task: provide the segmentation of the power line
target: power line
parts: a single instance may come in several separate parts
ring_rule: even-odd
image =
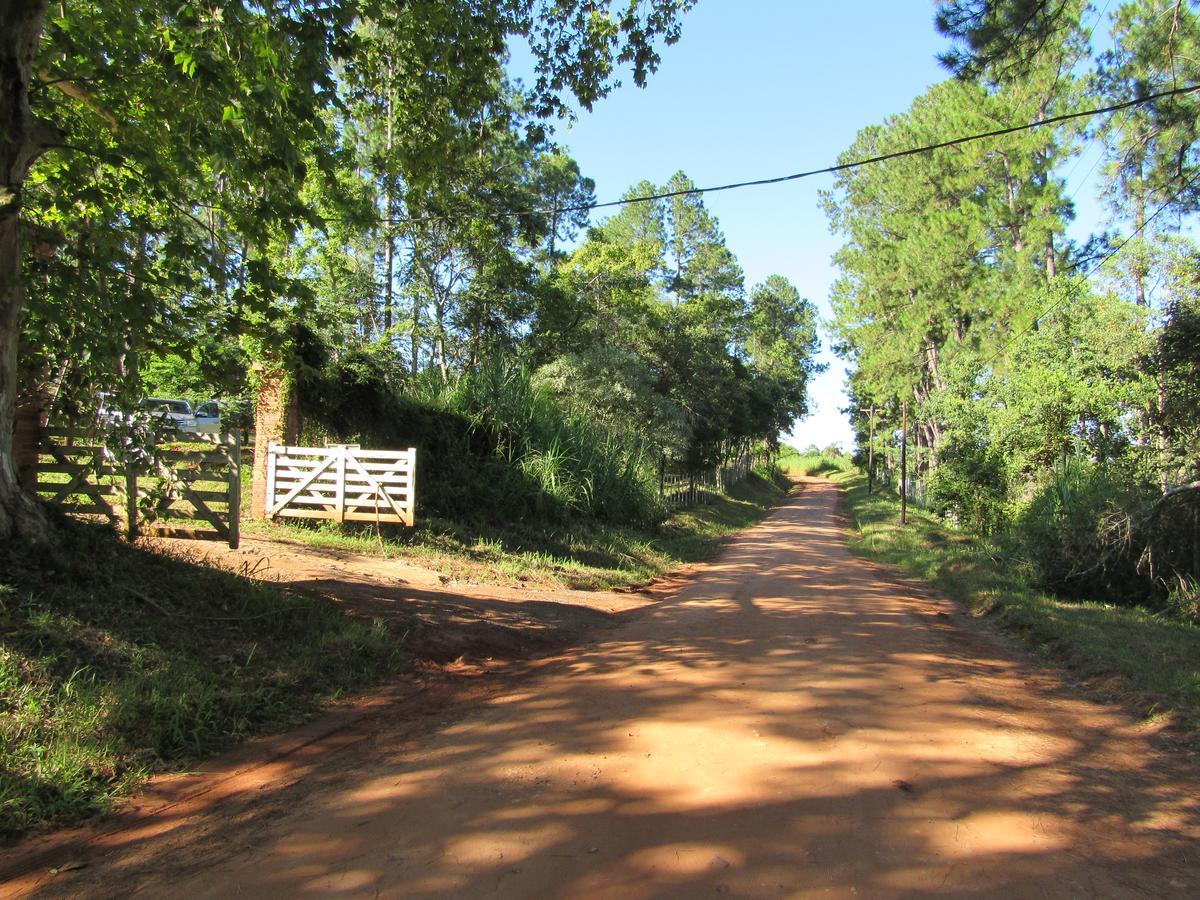
[[[1175,96],[1180,96],[1200,91],[1200,83],[1167,90],[1102,107],[1060,114],[1031,122],[992,130],[852,161],[775,177],[737,182],[707,187],[690,188],[625,198],[619,200],[569,206],[501,211],[482,214],[482,218],[505,218],[538,215],[556,215],[622,206],[637,203],[784,183],[827,174],[834,174],[874,164],[927,153],[942,149],[1021,132],[1074,120],[1112,113]],[[386,224],[401,225],[449,221],[455,217],[439,215],[383,220]]]
[[[1200,182],[1200,172],[1198,172],[1157,208],[1127,237],[1107,253],[1089,270],[1081,274],[1079,284],[1084,283],[1132,242],[1161,214],[1165,211],[1187,190]],[[983,366],[988,367],[1003,355],[1016,343],[1035,328],[1046,317],[1060,307],[1076,298],[1080,289],[1078,288],[1067,293],[1039,312],[1031,322],[1019,332],[1008,339],[1003,345],[984,361]],[[1072,263],[1060,274],[1064,276],[1071,273],[1092,261],[1093,257]],[[939,348],[935,346],[925,346],[915,352],[918,360],[930,351]],[[921,374],[920,362],[916,362],[910,367],[899,371],[908,371],[913,374]]]
[[[1118,254],[1144,231],[1159,215],[1167,209],[1187,190],[1200,180],[1200,173],[1197,173],[1177,190],[1173,195],[1158,207],[1126,238],[1104,256],[1088,271],[1081,275],[1081,283],[1095,273]],[[1009,348],[1031,331],[1049,314],[1073,299],[1077,292],[1068,292],[1043,310],[1023,329],[1004,343],[997,351],[985,361],[984,365],[989,366],[1002,355],[1006,354]],[[1073,271],[1090,260],[1081,260],[1068,267],[1068,272]]]

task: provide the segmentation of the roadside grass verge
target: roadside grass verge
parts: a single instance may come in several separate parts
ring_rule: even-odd
[[[347,525],[244,521],[242,534],[295,541],[307,545],[407,561],[461,581],[501,584],[521,584],[589,590],[631,586],[648,580],[680,564],[706,559],[724,539],[757,521],[786,494],[791,485],[779,471],[760,469],[753,472],[724,495],[715,495],[712,503],[679,510],[654,528],[623,527],[588,521],[551,529],[532,523],[515,523],[505,528],[471,526],[440,520],[420,522],[414,530]]]
[[[1021,635],[1046,656],[1068,667],[1104,692],[1133,702],[1145,716],[1170,714],[1195,742],[1200,738],[1200,627],[1147,610],[1092,602],[1065,601],[1036,589],[1030,565],[992,541],[951,529],[935,517],[910,506],[908,527],[899,526],[899,502],[891,492],[867,493],[865,475],[845,471],[832,478],[846,487],[847,510],[851,521],[849,543],[853,552],[899,567],[966,605],[971,614],[988,617],[1006,629]]]
[[[64,520],[55,545],[38,549],[0,545],[0,837],[76,822],[105,809],[157,771],[176,769],[253,735],[295,724],[328,699],[401,671],[405,662],[383,625],[348,616],[323,599],[230,573],[155,549],[124,543],[108,530]]]

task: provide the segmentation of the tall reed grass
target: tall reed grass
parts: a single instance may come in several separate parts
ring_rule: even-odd
[[[648,523],[663,515],[651,455],[636,422],[618,433],[575,411],[549,389],[535,384],[527,367],[501,356],[487,361],[476,370],[444,382],[435,371],[412,380],[400,380],[376,360],[346,356],[311,379],[302,393],[303,415],[322,437],[380,447],[417,446],[421,513],[465,521],[561,523],[584,517],[609,522]]]

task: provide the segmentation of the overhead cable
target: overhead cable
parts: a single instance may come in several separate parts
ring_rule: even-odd
[[[604,202],[554,207],[544,207],[476,214],[485,218],[505,218],[538,215],[556,215],[622,206],[683,196],[701,195],[750,187],[774,185],[827,174],[833,174],[896,159],[928,153],[941,149],[1008,135],[1074,120],[1112,113],[1168,98],[1200,92],[1200,83],[1141,96],[1103,107],[1060,114],[1031,122],[973,134],[847,162],[775,177],[653,193]],[[389,224],[399,225],[446,221],[455,217],[438,215],[383,220]]]
[[[1158,216],[1166,210],[1187,190],[1200,181],[1200,173],[1197,173],[1177,190],[1173,195],[1154,210],[1132,233],[1106,254],[1089,270],[1081,274],[1079,283],[1083,283],[1139,236]],[[1011,346],[1031,331],[1048,315],[1066,303],[1074,299],[1075,292],[1067,293],[1041,311],[1025,328],[1010,338],[993,354],[983,364],[987,366],[1006,353]],[[1091,260],[1081,260],[1068,267],[1065,274],[1078,268]]]

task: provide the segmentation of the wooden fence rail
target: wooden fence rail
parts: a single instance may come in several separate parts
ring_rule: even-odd
[[[236,549],[240,540],[240,444],[236,435],[188,435],[188,446],[158,448],[149,467],[116,463],[109,458],[99,436],[82,428],[50,428],[43,431],[37,474],[37,494],[71,514],[103,518],[110,523],[122,525],[130,539],[139,534],[221,540]]]
[[[118,491],[116,480],[118,473],[107,461],[103,446],[81,429],[52,428],[43,432],[37,471],[37,491],[44,499],[71,514],[87,516],[101,516],[114,525],[120,521],[119,506],[113,503]]]
[[[355,446],[339,445],[322,448],[298,447],[270,444],[268,448],[266,516],[327,519],[338,521],[415,524],[415,498],[416,451],[413,447],[403,451],[363,450]]]

